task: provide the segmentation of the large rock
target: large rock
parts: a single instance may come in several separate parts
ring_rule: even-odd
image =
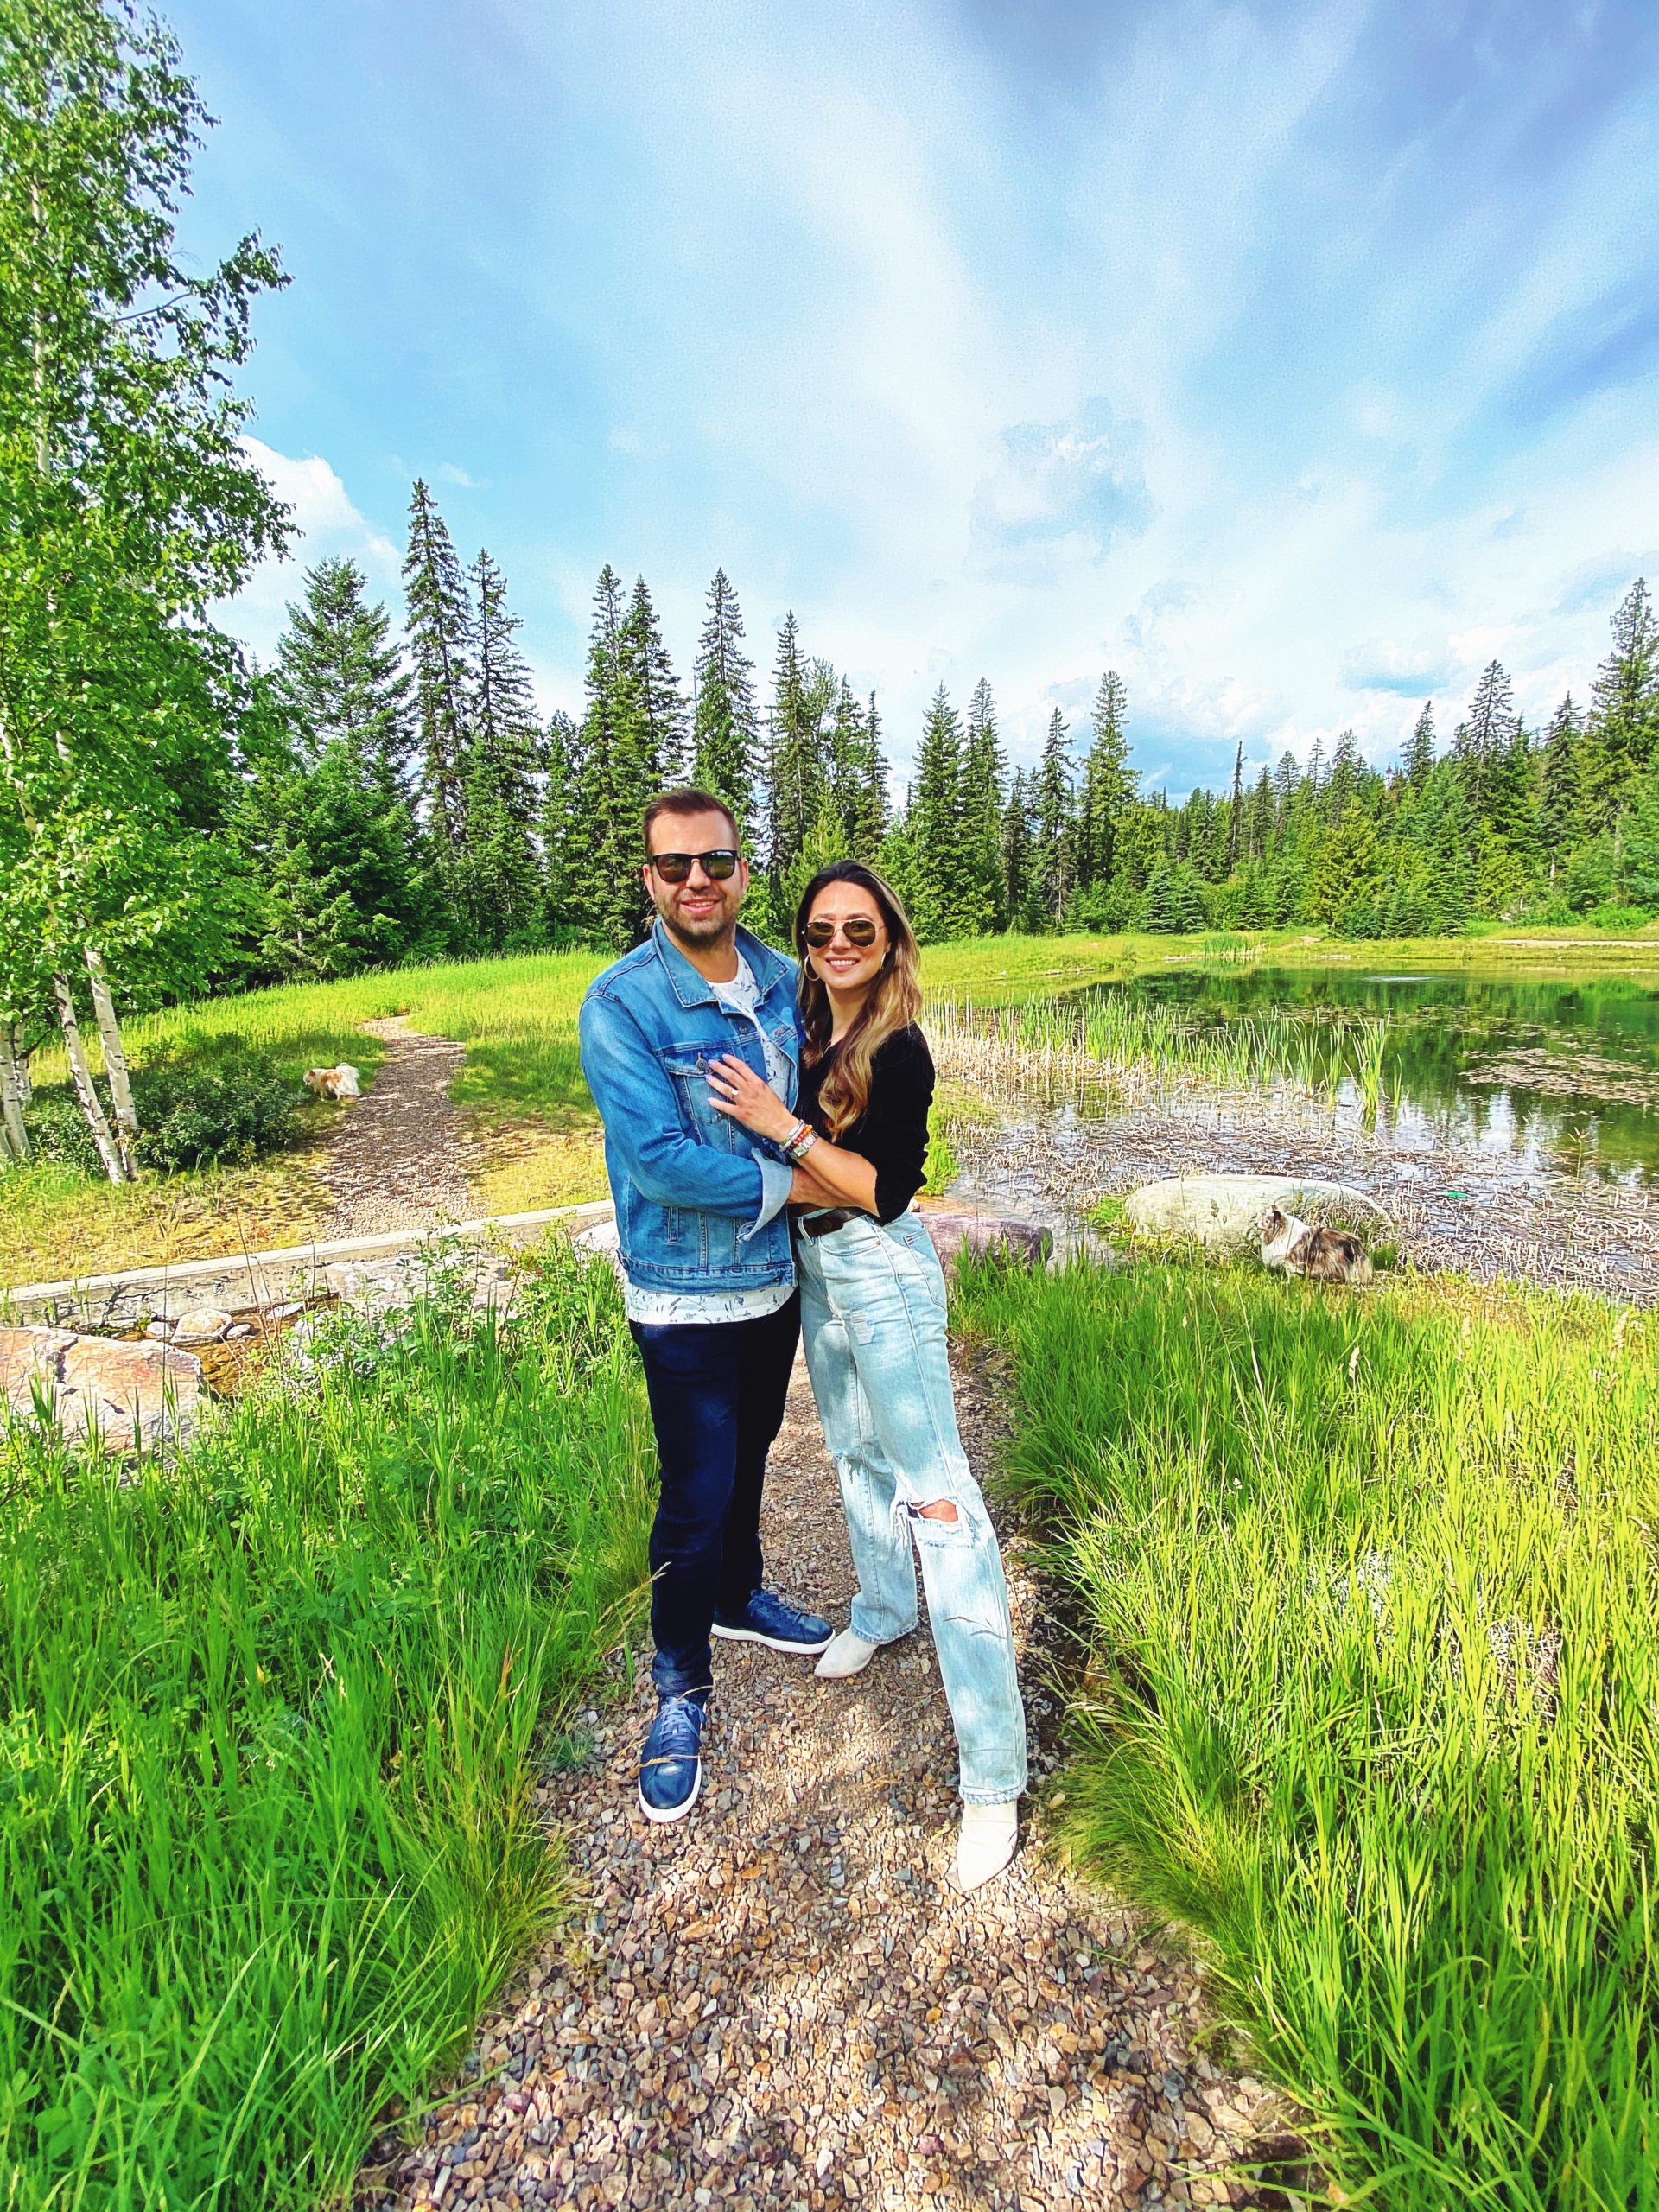
[[[1175,1177],[1141,1186],[1125,1202],[1125,1217],[1136,1235],[1158,1242],[1194,1241],[1215,1249],[1243,1248],[1258,1243],[1262,1216],[1271,1205],[1323,1225],[1345,1227],[1364,1235],[1392,1225],[1385,1208],[1367,1194],[1335,1182],[1283,1176],[1215,1173]]]
[[[941,1209],[924,1208],[921,1217],[945,1269],[949,1272],[964,1253],[978,1259],[994,1252],[1033,1268],[1045,1265],[1053,1248],[1052,1232],[1039,1224],[1007,1216],[970,1214]]]
[[[201,1395],[202,1370],[200,1360],[166,1344],[110,1341],[43,1327],[0,1328],[0,1403],[13,1418],[31,1421],[43,1411],[50,1422],[72,1441],[95,1436],[105,1449],[119,1450],[182,1439],[194,1423]]]

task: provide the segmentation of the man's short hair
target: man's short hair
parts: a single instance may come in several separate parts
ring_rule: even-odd
[[[741,831],[731,809],[715,794],[698,787],[677,787],[664,791],[653,798],[644,812],[642,829],[645,853],[650,856],[652,825],[659,816],[688,817],[706,812],[715,812],[723,816],[730,826],[733,848],[741,846]]]

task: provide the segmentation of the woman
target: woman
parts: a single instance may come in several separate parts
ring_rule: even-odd
[[[708,1077],[720,1109],[781,1146],[796,1166],[796,1249],[806,1357],[827,1442],[836,1460],[858,1585],[849,1624],[826,1649],[816,1672],[830,1679],[850,1677],[918,1623],[914,1548],[919,1551],[938,1660],[958,1745],[963,1812],[956,1860],[958,1887],[974,1888],[1005,1867],[1015,1848],[1018,1798],[1027,1784],[1025,1726],[998,1540],[959,1441],[946,1348],[944,1285],[939,1261],[912,1202],[923,1182],[934,1067],[915,1018],[921,1005],[917,942],[896,895],[873,870],[846,861],[822,870],[809,885],[795,918],[804,1043],[798,1112],[791,1112],[753,1071],[730,1056],[714,1062]]]

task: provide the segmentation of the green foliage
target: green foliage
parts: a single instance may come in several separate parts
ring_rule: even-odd
[[[304,1096],[293,1072],[270,1059],[251,1054],[224,1054],[200,1060],[162,1057],[133,1071],[132,1086],[143,1129],[134,1148],[140,1166],[162,1173],[250,1160],[293,1143],[301,1131],[297,1113]],[[96,1173],[99,1165],[92,1138],[68,1085],[37,1089],[25,1119],[40,1157]]]
[[[1048,1533],[1084,1618],[1091,1654],[1066,1792],[1073,1845],[1122,1892],[1199,1930],[1213,1962],[1209,1988],[1312,2115],[1319,2159],[1345,2196],[1423,2212],[1473,2200],[1538,2212],[1620,2212],[1659,2202],[1653,1699],[1659,1672],[1649,1536],[1659,1496],[1651,1440],[1659,1408],[1652,1322],[1585,1301],[1389,1286],[1357,1299],[1239,1271],[1140,1266],[1124,1274],[1076,1266],[1054,1277],[967,1272],[961,1312],[1013,1351],[1018,1414],[1007,1476]]]
[[[176,1466],[144,1465],[135,1477],[22,1441],[6,1450],[7,1511],[0,1518],[0,1673],[8,1720],[0,1733],[0,2155],[18,2212],[172,2204],[293,2212],[340,2196],[388,2100],[416,2106],[509,1968],[559,1907],[562,1874],[531,1801],[536,1767],[643,1580],[648,1503],[643,1399],[610,1272],[556,1251],[505,1333],[471,1323],[457,1293],[401,1319],[332,1324],[317,1344],[308,1385],[245,1402]]]
[[[759,742],[752,663],[743,650],[744,627],[736,594],[723,569],[717,569],[708,593],[708,612],[695,663],[696,708],[692,734],[691,783],[713,792],[730,807],[741,831],[751,831],[755,824]]]

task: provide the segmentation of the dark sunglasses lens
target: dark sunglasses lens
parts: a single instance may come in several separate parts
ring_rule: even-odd
[[[652,855],[652,863],[661,880],[672,885],[680,885],[688,880],[693,865],[700,862],[707,876],[713,880],[727,880],[733,875],[739,858],[737,850],[730,849],[720,849],[696,855],[671,853]]]
[[[867,917],[854,917],[840,926],[848,943],[858,948],[867,948],[874,943],[877,931],[875,924]],[[830,944],[836,933],[837,925],[825,920],[814,920],[807,925],[804,933],[807,944],[815,949],[823,949]]]

